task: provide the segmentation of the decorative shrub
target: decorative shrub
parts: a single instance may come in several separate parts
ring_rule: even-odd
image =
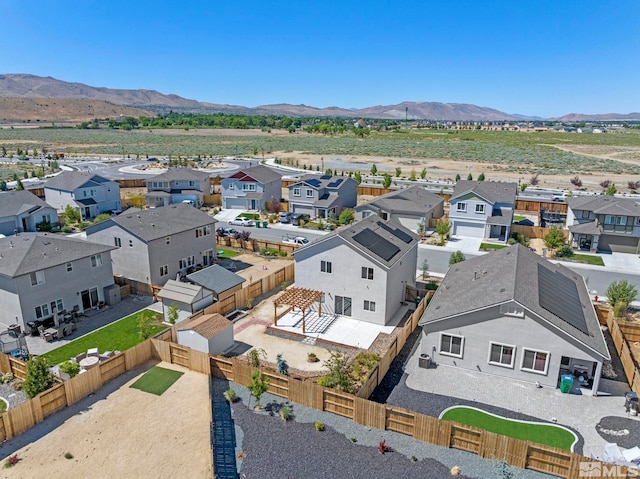
[[[281,419],[286,423],[289,419],[291,415],[292,411],[291,407],[287,406],[282,406],[284,407],[280,408],[279,414]]]
[[[237,394],[235,390],[231,388],[227,390],[223,393],[223,394],[225,398],[229,403],[233,403],[235,402],[237,398]]]
[[[378,452],[381,454],[383,454],[387,452],[392,452],[392,448],[386,443],[386,439],[385,441],[384,439],[380,441],[378,445]]]
[[[67,362],[62,363],[60,367],[61,372],[68,374],[71,377],[75,377],[80,371],[80,364],[69,361],[65,361]]]
[[[8,457],[5,461],[4,467],[7,468],[15,466],[21,459],[19,458],[17,453]]]
[[[325,430],[325,425],[321,422],[320,421],[316,421],[315,424],[315,429],[320,432]]]

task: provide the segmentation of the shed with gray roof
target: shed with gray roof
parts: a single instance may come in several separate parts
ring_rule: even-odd
[[[241,288],[246,279],[219,265],[214,265],[187,275],[187,280],[192,282],[212,292],[218,300],[222,300]]]

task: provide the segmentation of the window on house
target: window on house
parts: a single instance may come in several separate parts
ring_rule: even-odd
[[[67,262],[66,265],[66,271],[68,272],[72,272],[73,270],[73,264],[71,262]]]
[[[51,312],[55,311],[59,312],[64,310],[63,300],[62,299],[58,299],[56,300],[51,302],[50,304]]]
[[[464,341],[464,337],[456,335],[442,333],[440,339],[440,354],[452,356],[462,358],[463,352]]]
[[[48,304],[44,304],[35,308],[36,318],[39,319],[47,317],[50,315],[49,305]]]
[[[485,211],[485,205],[483,204],[476,204],[475,207],[475,212],[478,213],[483,214]]]
[[[211,233],[211,227],[212,226],[209,225],[205,226],[204,233],[206,235],[210,235]]]
[[[129,239],[129,247],[133,247],[133,240],[131,239]]]
[[[637,224],[635,225],[640,225],[640,217],[637,217],[635,223]]]
[[[314,195],[314,191],[311,189],[307,189],[306,192],[306,197],[308,198],[312,198]]]
[[[121,238],[117,237],[114,237],[114,243],[116,247],[121,247]]]
[[[252,183],[244,183],[243,186],[243,191],[255,191],[256,189],[256,185]]]
[[[165,243],[168,245],[172,244],[171,243],[171,238],[172,237],[169,236],[165,237]]]
[[[321,263],[321,272],[330,273],[332,273],[332,264],[330,261],[326,261],[322,260]]]
[[[583,210],[581,213],[581,218],[584,219],[588,219],[589,217],[590,212],[586,210]]]
[[[295,196],[299,197],[300,195],[300,188],[293,188],[293,196]]]
[[[627,217],[625,216],[617,216],[616,219],[616,225],[618,225],[623,226],[627,224]]]
[[[334,301],[334,310],[335,314],[347,316],[351,317],[352,313],[352,298],[339,296],[336,295]]]
[[[500,313],[507,316],[524,317],[524,309],[518,305],[514,303],[508,303],[500,305]]]
[[[44,222],[51,223],[51,215],[47,214],[48,215],[42,215],[41,218],[41,222]]]
[[[233,190],[234,188],[234,183],[230,183],[228,186],[228,188],[229,190]]]
[[[387,220],[388,218],[388,214],[387,212],[383,212],[382,211],[381,216],[383,220]]]
[[[30,273],[31,285],[34,286],[41,284],[45,282],[45,278],[44,271],[38,271]]]
[[[195,257],[196,256],[192,255],[191,256],[184,258],[180,259],[179,262],[179,269],[183,269],[194,265],[195,263]]]
[[[521,367],[522,370],[542,374],[547,374],[549,354],[548,352],[539,351],[531,349],[523,348],[523,353]]]
[[[160,267],[160,276],[164,276],[168,275],[168,265],[164,265]]]
[[[97,267],[102,265],[103,264],[102,261],[101,254],[99,254],[91,256],[91,266],[93,267]]]
[[[459,202],[458,204],[457,202],[457,211],[462,212],[466,212],[467,210],[467,204],[463,202]]]
[[[490,345],[490,349],[489,358],[488,362],[491,364],[508,367],[512,368],[514,364],[515,353],[515,347],[510,345],[505,345],[491,342]]]
[[[366,267],[362,267],[361,270],[361,277],[364,279],[373,280],[373,268]]]
[[[196,186],[196,182],[193,180],[189,180],[189,185],[190,187],[194,187]]]
[[[375,312],[375,307],[376,303],[372,301],[370,301],[364,300],[364,310],[367,311]]]

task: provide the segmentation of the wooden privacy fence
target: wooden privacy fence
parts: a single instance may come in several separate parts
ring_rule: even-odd
[[[521,200],[517,199],[515,203],[515,211],[522,211],[539,213],[542,208],[545,212],[552,213],[567,214],[568,210],[568,206],[565,202],[560,202],[528,200]]]
[[[299,248],[299,245],[294,245],[260,239],[251,238],[247,240],[236,239],[228,236],[222,237],[218,236],[216,240],[218,246],[224,246],[236,248],[246,249],[250,251],[260,251],[265,248],[271,249],[289,254]]]
[[[552,230],[549,228],[511,224],[511,231],[512,233],[516,232],[530,238],[543,238]],[[563,236],[564,242],[568,241],[570,232],[566,229],[559,229]]]

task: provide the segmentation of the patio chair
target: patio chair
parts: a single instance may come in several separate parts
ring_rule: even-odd
[[[76,356],[75,359],[77,363],[81,363],[79,362],[86,357],[86,353],[84,352]]]
[[[55,338],[53,334],[52,333],[44,332],[44,337],[45,341],[50,342],[52,342]]]
[[[97,357],[99,356],[99,352],[98,348],[89,348],[87,352],[87,357],[93,356]]]
[[[65,334],[64,333],[64,329],[63,327],[59,327],[57,330],[57,339],[63,339]]]

